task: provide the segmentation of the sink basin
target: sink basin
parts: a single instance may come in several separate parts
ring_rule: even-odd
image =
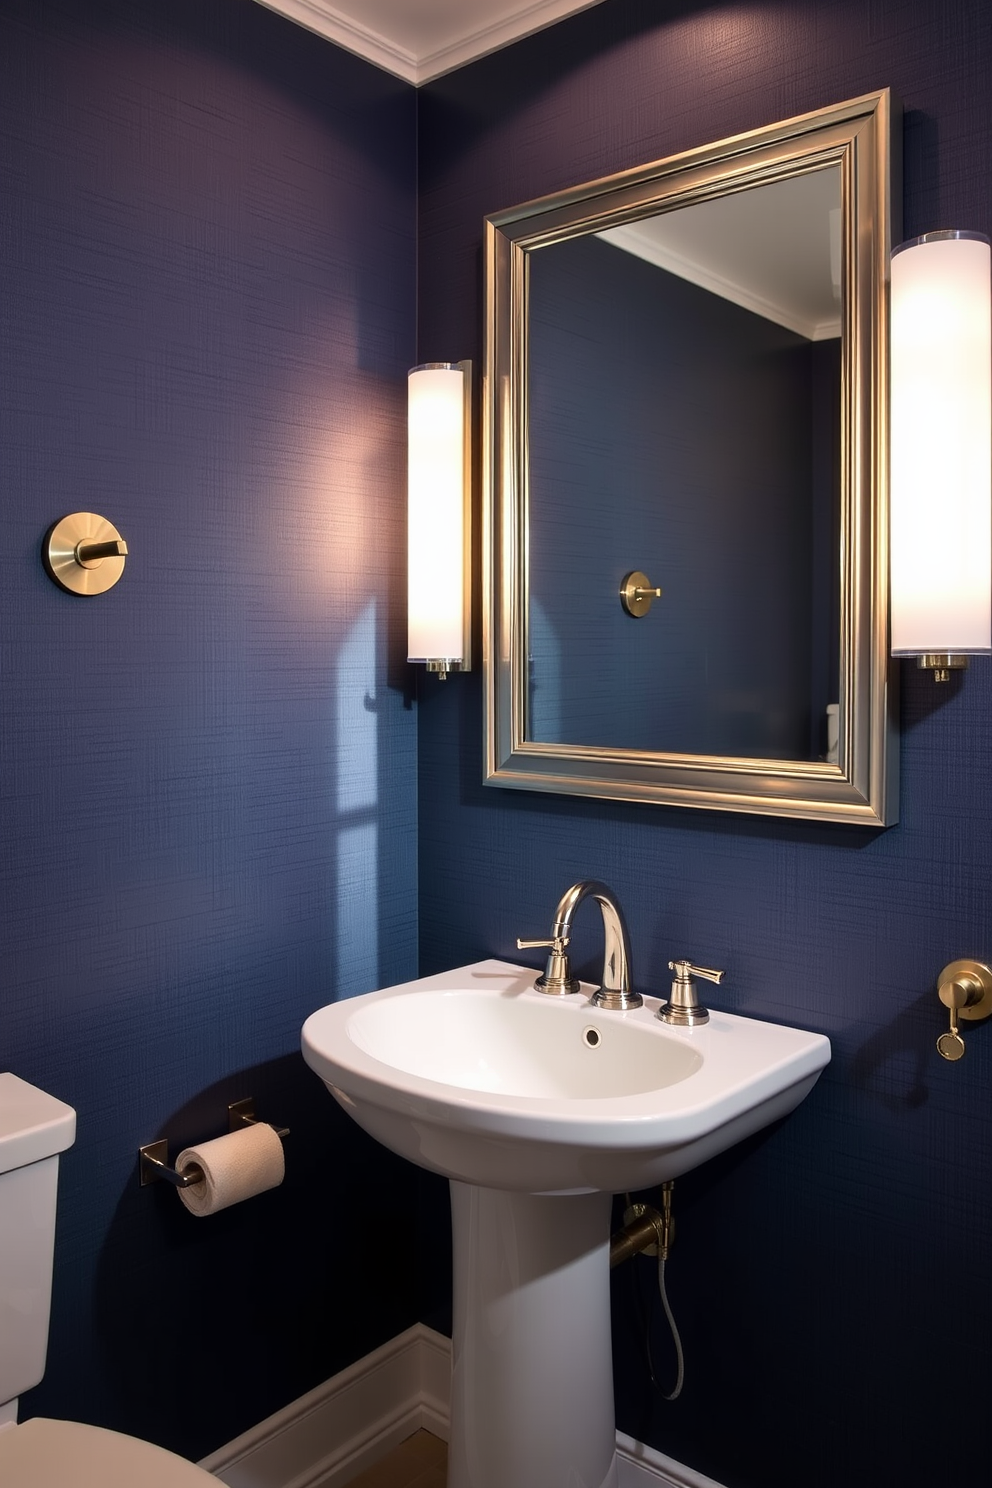
[[[623,1014],[591,1008],[587,992],[556,999],[533,990],[534,971],[491,959],[325,1007],[308,1018],[303,1031],[303,1056],[357,1123],[390,1148],[420,1165],[460,1181],[531,1193],[614,1192],[646,1188],[680,1174],[792,1110],[811,1089],[831,1053],[825,1036],[719,1012],[701,1027],[674,1029],[656,1019],[657,998]]]
[[[592,1008],[590,989],[558,999],[533,990],[534,970],[489,960],[324,1007],[305,1021],[303,1056],[357,1123],[392,1150],[451,1179],[453,1250],[453,1363],[447,1488],[617,1488],[610,1321],[609,1250],[612,1192],[650,1188],[687,1170],[792,1110],[808,1093],[831,1054],[824,1036],[717,1012],[702,1026],[675,1029],[657,1021],[657,998],[622,1013]]]

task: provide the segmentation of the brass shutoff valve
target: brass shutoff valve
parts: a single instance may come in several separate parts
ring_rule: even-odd
[[[949,1010],[951,1028],[937,1039],[937,1048],[942,1057],[951,1061],[959,1060],[965,1052],[964,1040],[959,1031],[958,1020],[980,1021],[992,1015],[992,969],[984,963],[967,958],[950,962],[941,972],[938,982],[938,997]]]

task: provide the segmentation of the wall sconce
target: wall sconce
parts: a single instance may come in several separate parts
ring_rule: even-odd
[[[408,375],[408,660],[423,663],[443,681],[450,670],[469,671],[471,660],[471,361],[455,363],[429,363],[413,368]]]
[[[891,649],[894,656],[918,656],[918,666],[933,669],[937,681],[947,681],[951,669],[967,667],[968,655],[992,652],[992,322],[989,238],[973,232],[939,231],[911,240],[893,250],[891,264],[890,510],[891,537]]]

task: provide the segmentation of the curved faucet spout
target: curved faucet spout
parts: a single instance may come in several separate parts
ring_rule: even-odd
[[[562,896],[557,907],[552,935],[566,946],[571,936],[572,921],[579,903],[587,897],[595,899],[601,908],[604,933],[604,962],[601,986],[592,997],[592,1004],[612,1010],[624,1010],[642,1005],[643,999],[631,989],[631,962],[629,936],[621,905],[613,892],[606,884],[596,880],[581,880],[570,887]]]

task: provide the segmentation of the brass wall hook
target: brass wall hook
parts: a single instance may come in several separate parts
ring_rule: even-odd
[[[938,997],[949,1010],[951,1028],[937,1039],[937,1049],[943,1058],[953,1061],[960,1059],[965,1051],[964,1041],[958,1029],[958,1017],[970,1021],[981,1021],[992,1015],[992,969],[987,964],[968,958],[950,962],[941,972],[938,981]]]
[[[54,582],[70,593],[90,597],[106,592],[118,582],[123,572],[128,551],[127,545],[116,528],[107,520],[91,512],[77,512],[68,515],[53,524],[46,534],[42,547],[42,559],[46,570]]]
[[[626,613],[634,618],[640,618],[647,614],[655,598],[661,598],[662,588],[652,586],[645,573],[636,570],[627,573],[621,583],[619,594],[622,607]]]

